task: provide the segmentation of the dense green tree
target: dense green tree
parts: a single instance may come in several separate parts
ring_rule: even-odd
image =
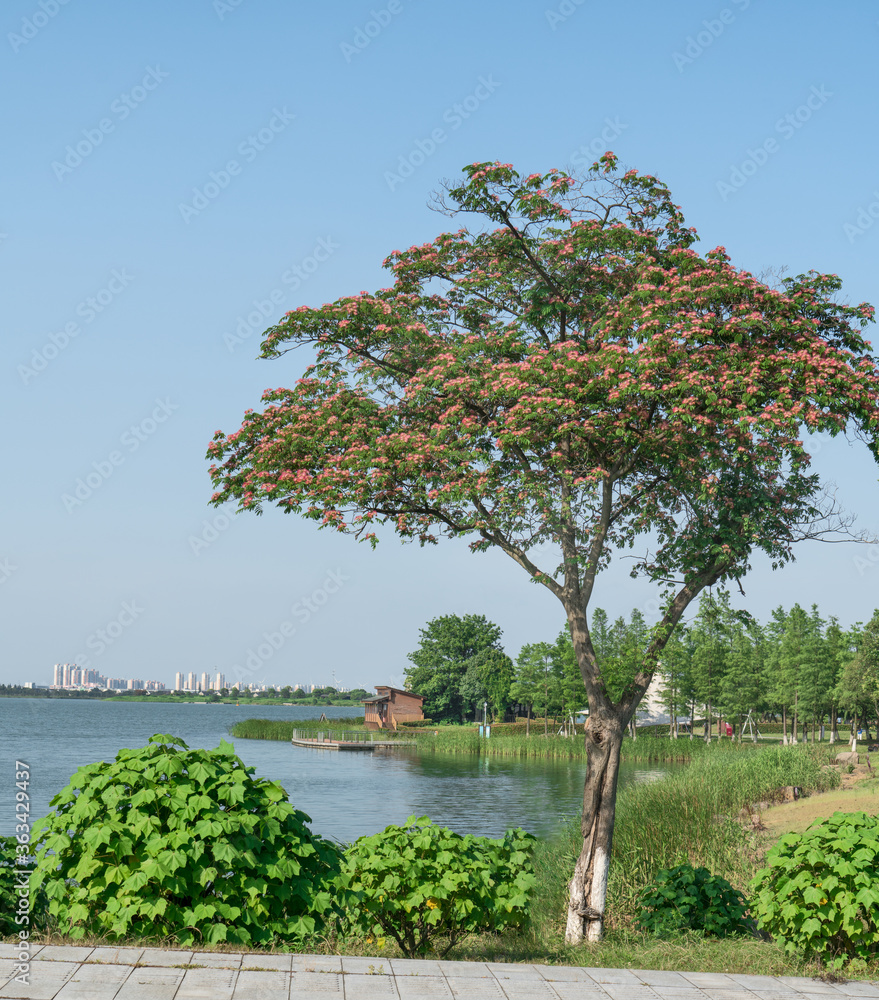
[[[849,633],[850,647],[848,654],[844,657],[835,692],[839,705],[852,717],[853,747],[856,742],[856,731],[859,723],[867,724],[867,720],[876,719],[877,735],[879,739],[879,610],[875,612],[865,627],[858,622]],[[869,739],[869,727],[867,733]]]
[[[545,734],[548,730],[548,714],[561,705],[559,676],[554,669],[554,650],[552,645],[546,642],[524,645],[517,659],[511,693],[511,700],[527,707],[529,722],[528,729],[530,733],[530,718],[532,713],[543,716]]]
[[[405,670],[407,688],[424,697],[424,715],[436,721],[464,721],[476,698],[481,699],[487,695],[484,681],[479,674],[480,655],[492,650],[503,652],[500,645],[501,629],[481,615],[470,614],[464,616],[448,615],[433,619],[420,633],[419,648],[407,656],[413,665]],[[467,682],[466,688],[462,689],[467,673],[472,667],[474,672]]]
[[[731,644],[732,616],[728,593],[722,590],[716,593],[703,593],[700,599],[699,608],[691,629],[695,647],[692,663],[692,680],[696,700],[705,707],[705,738],[710,741],[712,715],[721,692],[723,680],[728,667],[728,656]]]
[[[692,723],[695,707],[695,691],[693,681],[693,660],[695,649],[695,643],[688,627],[680,624],[666,645],[659,667],[662,679],[660,694],[663,706],[669,715],[671,722],[671,733],[675,739],[679,734],[679,716],[686,716]],[[692,725],[689,726],[689,737],[693,738]]]
[[[501,650],[491,647],[484,650],[475,657],[475,665],[485,692],[485,697],[491,708],[494,720],[502,720],[512,702],[511,689],[514,677],[514,666],[512,660]]]
[[[726,670],[720,682],[717,705],[723,717],[729,721],[741,738],[743,721],[751,712],[753,719],[763,706],[766,678],[763,636],[758,624],[754,622],[747,626],[740,621],[734,621],[730,628],[730,643],[726,655]],[[752,730],[752,737],[756,742],[756,732]]]

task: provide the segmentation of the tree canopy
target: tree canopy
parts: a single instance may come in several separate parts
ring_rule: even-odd
[[[300,344],[317,345],[317,359],[292,388],[270,389],[236,432],[217,432],[209,450],[217,505],[233,500],[256,512],[269,502],[375,544],[382,524],[425,545],[443,536],[469,536],[475,552],[497,547],[558,598],[565,611],[592,714],[586,736],[590,750],[583,813],[584,846],[571,885],[567,937],[572,942],[601,935],[622,732],[638,706],[674,627],[702,589],[744,577],[755,551],[765,552],[776,567],[792,559],[795,542],[844,525],[811,468],[803,432],[858,433],[877,457],[879,377],[862,329],[873,317],[873,307],[838,302],[839,277],[809,271],[772,288],[733,264],[722,246],[700,255],[668,188],[652,176],[619,169],[615,155],[606,153],[583,180],[556,171],[522,176],[508,163],[473,163],[441,206],[451,215],[475,216],[479,223],[389,255],[393,286],[291,311],[266,333],[261,356],[275,359]],[[587,613],[598,577],[615,551],[640,543],[632,567],[659,587],[661,616],[645,638],[638,666],[620,693],[610,691],[592,643]]]
[[[425,698],[423,709],[425,716],[436,721],[462,721],[476,709],[481,717],[483,701],[491,701],[493,708],[502,712],[507,705],[512,669],[500,645],[501,629],[481,615],[470,614],[465,616],[445,615],[432,620],[420,632],[419,648],[408,655],[412,665],[406,671],[407,687]]]

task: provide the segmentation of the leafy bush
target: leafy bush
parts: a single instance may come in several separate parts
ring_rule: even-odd
[[[535,882],[530,856],[534,838],[520,829],[509,830],[503,839],[491,839],[470,835],[462,836],[433,824],[428,817],[409,817],[403,826],[390,826],[378,834],[358,839],[345,853],[337,883],[348,899],[347,921],[351,932],[363,934],[383,934],[392,937],[408,957],[415,957],[435,947],[435,939],[442,937],[449,941],[439,954],[444,956],[467,934],[525,925],[530,892]]]
[[[862,813],[837,813],[810,828],[803,834],[786,834],[767,854],[768,865],[755,876],[751,887],[757,893],[752,909],[760,927],[782,942],[788,953],[804,952],[807,957],[815,956],[838,969],[850,958],[867,959],[879,952],[879,818]]]
[[[254,776],[224,740],[216,750],[190,750],[182,740],[170,735],[153,735],[145,748],[121,750],[113,763],[99,762],[79,769],[67,787],[50,801],[55,811],[33,826],[37,866],[31,878],[31,896],[45,889],[49,913],[72,939],[92,932],[111,938],[137,937],[174,940],[185,945],[225,941],[248,945],[299,939],[321,928],[331,908],[331,896],[321,885],[338,870],[338,850],[308,830],[309,817],[291,807],[281,785]]]
[[[727,880],[711,873],[705,868],[694,869],[690,863],[686,863],[658,873],[655,883],[644,888],[639,896],[641,911],[638,922],[641,928],[658,936],[665,936],[687,929],[717,937],[721,937],[750,932],[750,927],[746,919],[747,903],[742,894],[733,888]]]

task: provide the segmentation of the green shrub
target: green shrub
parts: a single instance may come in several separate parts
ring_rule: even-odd
[[[281,785],[253,776],[224,740],[216,750],[190,750],[183,741],[171,735],[154,735],[145,748],[121,750],[113,763],[100,762],[79,769],[67,787],[50,801],[55,811],[34,825],[33,834],[37,864],[31,879],[31,896],[45,889],[49,914],[72,939],[93,932],[113,939],[131,937],[174,940],[184,945],[226,941],[244,945],[265,945],[304,937],[322,928],[332,900],[322,883],[338,869],[338,850],[307,830],[308,817],[291,806]]]
[[[439,954],[444,955],[468,934],[526,925],[528,918],[527,907],[534,879],[530,856],[534,838],[520,829],[509,830],[503,839],[491,839],[470,835],[462,836],[433,824],[428,817],[409,817],[403,826],[390,826],[377,835],[360,838],[345,852],[337,884],[348,900],[347,919],[350,932],[362,935],[386,935],[392,937],[409,958],[436,948],[435,938],[448,939]]]
[[[733,888],[727,880],[711,873],[705,868],[694,869],[690,863],[658,872],[655,882],[642,890],[638,900],[642,909],[637,922],[641,928],[658,936],[666,936],[685,930],[692,930],[709,936],[722,937],[750,932],[750,928],[746,918],[747,903],[742,894]]]
[[[879,818],[862,813],[838,813],[812,826],[803,835],[787,834],[767,854],[768,865],[755,876],[751,888],[757,893],[752,908],[760,927],[782,942],[788,953],[802,952],[808,957],[814,956],[838,969],[850,958],[867,959],[879,953]]]

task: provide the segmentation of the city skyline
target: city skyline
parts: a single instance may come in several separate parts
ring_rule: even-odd
[[[282,690],[287,687],[307,693],[332,687],[341,694],[357,688],[309,683],[305,684],[299,683],[259,685],[254,683],[248,684],[237,681],[227,684],[225,675],[218,671],[184,672],[177,670],[173,686],[167,686],[162,681],[125,678],[108,678],[93,669],[80,667],[74,663],[56,663],[53,668],[53,679],[50,685],[35,685],[41,687],[81,689],[98,688],[109,690],[184,691],[207,693],[239,689],[260,690]],[[23,686],[35,686],[33,682],[24,682]],[[361,688],[369,691],[374,688]]]

